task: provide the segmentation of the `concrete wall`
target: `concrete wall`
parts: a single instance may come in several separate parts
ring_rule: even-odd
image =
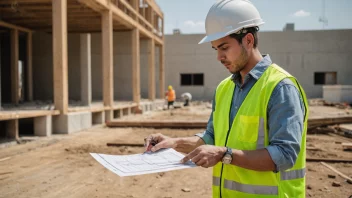
[[[322,85],[314,85],[314,72],[337,72],[337,84],[352,84],[352,55],[352,40],[350,35],[352,35],[352,30],[330,30],[328,31],[300,31],[278,32],[261,32],[259,35],[259,49],[262,54],[269,54],[274,62],[284,68],[297,78],[304,88],[309,98],[322,98]],[[174,86],[178,97],[183,92],[190,92],[198,100],[210,100],[218,83],[224,78],[230,75],[226,69],[216,60],[216,52],[212,49],[210,44],[197,45],[204,35],[166,35],[166,52],[166,84],[170,84]],[[180,73],[204,73],[204,86],[180,86]]]
[[[346,102],[350,104],[352,104],[352,85],[324,85],[323,88],[323,99],[330,102]]]
[[[33,32],[33,44],[32,48],[33,52],[33,100],[53,100],[53,60],[52,56],[53,52],[52,41],[52,35],[47,33],[39,32]]]
[[[52,43],[52,38],[51,34],[36,32],[33,35],[33,63],[34,95],[34,99],[41,100],[52,100],[53,96],[53,76]],[[132,86],[132,65],[131,46],[132,40],[130,32],[115,32],[113,35],[114,49],[113,47],[114,83],[114,100],[127,100],[131,101],[133,97]],[[81,79],[80,64],[80,34],[68,34],[68,62],[69,100],[80,100]],[[95,33],[91,35],[91,57],[92,89],[92,100],[98,101],[102,101],[102,78],[101,55],[101,33]],[[141,90],[142,98],[148,98],[148,68],[147,45],[146,40],[141,40],[140,43],[141,83]],[[159,75],[159,55],[158,57],[159,52],[156,47],[156,55],[155,59],[156,65],[156,93],[159,94],[159,81],[158,83]]]
[[[194,100],[211,100],[217,85],[221,80],[230,75],[223,65],[219,64],[216,59],[216,52],[212,49],[210,44],[198,45],[198,43],[203,37],[203,35],[197,35],[165,35],[165,81],[166,85],[172,85],[175,89],[177,98],[180,99],[180,95],[184,92],[190,92],[192,95]],[[181,86],[180,75],[182,73],[204,73],[204,86]]]
[[[69,100],[74,100],[78,101],[82,98],[80,97],[81,93],[81,81],[80,60],[80,34],[69,34],[68,39],[68,84],[69,96]]]

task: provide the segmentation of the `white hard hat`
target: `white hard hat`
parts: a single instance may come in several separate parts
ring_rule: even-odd
[[[220,0],[215,3],[210,9],[207,15],[205,23],[206,35],[199,43],[200,44],[213,41],[219,39],[243,29],[244,28],[255,27],[264,24],[263,20],[262,20],[258,11],[255,7],[250,1],[246,0]]]

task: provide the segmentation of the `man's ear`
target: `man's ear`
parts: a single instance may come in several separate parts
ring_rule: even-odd
[[[247,48],[253,48],[254,44],[254,37],[252,33],[249,33],[244,37],[244,41]]]

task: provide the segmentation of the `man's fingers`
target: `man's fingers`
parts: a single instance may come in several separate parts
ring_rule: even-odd
[[[153,146],[151,147],[151,151],[154,152],[159,150],[163,148],[170,148],[168,146],[168,142],[166,141],[162,141],[158,143],[157,143]]]
[[[181,163],[185,163],[191,159],[196,155],[197,155],[198,152],[195,150],[194,150],[187,155],[181,160]]]
[[[208,164],[207,160],[203,159],[201,159],[195,164],[198,166],[206,167],[207,163]]]
[[[146,137],[144,139],[144,146],[146,151],[150,151],[151,148],[150,143],[151,139],[152,141],[152,137],[150,136]]]

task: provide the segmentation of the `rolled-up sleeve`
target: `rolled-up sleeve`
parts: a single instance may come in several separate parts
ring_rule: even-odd
[[[290,79],[284,79],[276,86],[269,101],[268,108],[269,143],[267,149],[272,159],[276,166],[276,171],[282,171],[291,168],[295,163],[301,147],[303,128],[305,109],[303,102],[298,90]]]
[[[215,111],[215,96],[214,94],[212,105],[212,111],[210,117],[208,121],[206,130],[203,132],[197,134],[195,135],[199,137],[206,143],[204,144],[213,145],[215,144],[214,137],[213,116],[213,112]]]

